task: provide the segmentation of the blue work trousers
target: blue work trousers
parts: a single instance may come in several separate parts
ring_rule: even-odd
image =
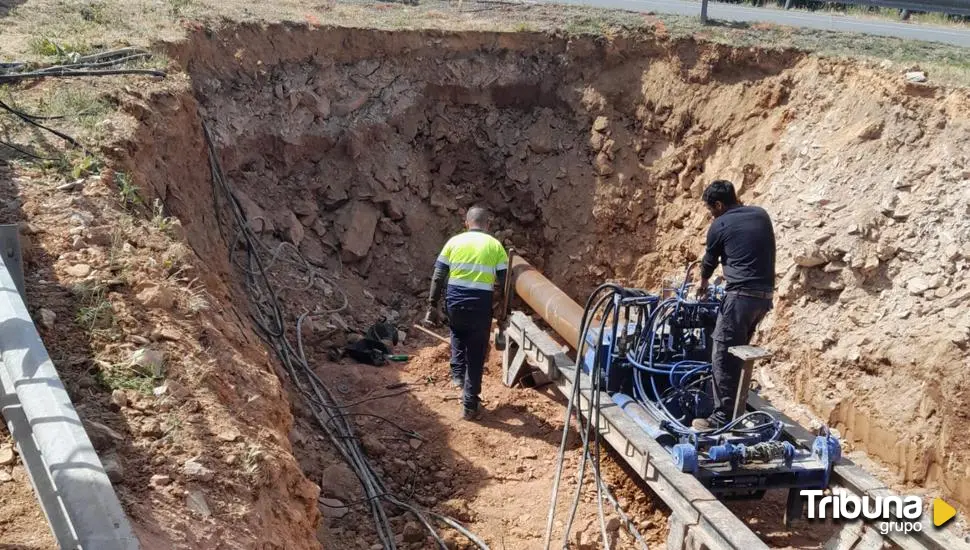
[[[463,381],[463,392],[462,401],[465,409],[478,410],[485,359],[487,358],[491,324],[491,310],[479,308],[471,309],[448,305],[447,310],[451,332],[451,377],[455,380]]]

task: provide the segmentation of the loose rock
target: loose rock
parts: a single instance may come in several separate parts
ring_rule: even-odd
[[[124,469],[121,463],[116,456],[110,455],[109,456],[102,458],[102,464],[109,479],[113,484],[121,483],[124,479]]]
[[[233,442],[239,439],[241,436],[239,433],[233,430],[225,430],[216,434],[217,438],[223,441],[229,442]]]
[[[287,211],[284,218],[286,237],[292,244],[299,246],[305,235],[305,231],[304,226],[295,213],[291,211]]]
[[[41,323],[45,328],[53,330],[56,318],[56,314],[52,311],[42,307],[39,311],[41,318]]]
[[[131,356],[129,360],[129,366],[140,369],[143,373],[153,376],[158,376],[162,374],[164,370],[165,354],[161,351],[145,347],[135,351]]]
[[[328,497],[332,497],[346,501],[353,501],[359,498],[360,485],[359,481],[353,472],[344,464],[334,464],[325,469],[321,477],[321,486],[323,494]]]
[[[169,310],[174,306],[175,298],[172,290],[163,286],[156,285],[146,288],[137,294],[136,299],[143,305],[147,307]]]
[[[150,485],[153,487],[160,487],[169,485],[172,481],[171,477],[167,475],[162,475],[158,474],[154,475],[150,478]]]
[[[105,425],[94,421],[84,421],[83,424],[88,435],[91,440],[94,447],[100,451],[110,448],[117,443],[125,440],[124,436]]]
[[[424,540],[425,534],[424,530],[420,524],[414,521],[409,521],[404,528],[404,542],[420,542]]]
[[[917,295],[921,295],[926,291],[930,289],[929,282],[925,279],[921,277],[915,277],[908,281],[906,286],[910,294]]]
[[[349,508],[345,506],[343,502],[337,499],[322,498],[317,501],[321,504],[321,511],[324,516],[325,517],[338,519],[344,517],[349,512]]]
[[[202,481],[208,481],[212,479],[214,475],[212,471],[198,462],[196,457],[185,462],[183,466],[183,474],[190,478]]]
[[[120,408],[125,408],[128,404],[128,399],[126,393],[122,389],[117,389],[112,392],[111,400],[113,404]]]
[[[817,246],[806,246],[796,251],[793,257],[793,260],[796,265],[803,267],[815,267],[827,263],[826,259]]]
[[[928,80],[926,73],[922,71],[912,71],[905,73],[905,79],[907,82],[922,83]]]
[[[211,512],[208,506],[203,493],[197,489],[189,489],[186,494],[186,505],[189,509],[205,518],[210,516]]]
[[[381,213],[369,203],[357,202],[352,207],[341,240],[342,256],[345,261],[359,261],[366,256],[373,242],[376,229]]]
[[[368,434],[362,438],[362,443],[366,452],[373,457],[379,457],[386,454],[386,447],[377,437],[372,434]]]
[[[84,264],[76,264],[66,268],[65,271],[68,275],[72,277],[79,278],[87,277],[91,273],[92,269],[90,265]]]
[[[153,331],[150,336],[151,341],[179,341],[181,338],[181,334],[175,330],[170,328],[162,328],[162,329]]]
[[[0,466],[6,466],[14,463],[16,459],[13,447],[8,444],[0,446]]]

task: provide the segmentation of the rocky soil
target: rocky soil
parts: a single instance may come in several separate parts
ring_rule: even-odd
[[[968,502],[964,432],[969,289],[965,277],[968,196],[966,92],[909,82],[878,67],[806,58],[793,53],[736,50],[686,41],[671,45],[620,38],[610,42],[483,34],[433,37],[403,33],[290,33],[263,50],[254,30],[218,37],[185,45],[178,54],[194,60],[195,87],[206,117],[213,121],[230,175],[245,194],[248,212],[270,238],[295,243],[311,262],[322,263],[332,249],[384,304],[399,308],[424,292],[427,267],[446,236],[458,227],[461,209],[480,201],[500,215],[496,234],[541,266],[570,293],[581,298],[594,283],[611,278],[653,289],[701,252],[707,217],[697,200],[705,184],[722,176],[741,187],[743,200],[765,206],[775,219],[779,248],[779,301],[758,339],[777,353],[768,377],[842,431],[849,443],[892,466],[900,483],[932,486],[954,500]],[[313,45],[311,58],[303,56],[307,42]]]
[[[241,25],[164,46],[182,72],[162,84],[121,84],[108,94],[122,111],[109,121],[117,137],[103,149],[111,168],[66,191],[21,165],[1,172],[9,192],[3,219],[25,224],[29,299],[45,341],[102,456],[110,459],[117,489],[140,535],[164,548],[370,547],[374,540],[357,485],[311,422],[308,409],[257,335],[241,268],[229,259],[238,237],[211,179],[201,124],[209,124],[224,172],[262,245],[293,332],[297,315],[311,314],[303,335],[318,374],[348,401],[375,396],[394,383],[407,382],[405,393],[360,407],[423,434],[404,438],[383,420],[361,417],[365,450],[395,490],[462,518],[490,541],[532,549],[543,517],[562,405],[551,395],[499,387],[493,364],[486,391],[491,417],[475,428],[458,422],[444,387],[445,349],[405,344],[418,357],[403,367],[361,367],[336,358],[347,337],[386,315],[406,329],[419,314],[432,262],[445,238],[459,229],[463,208],[483,202],[497,214],[495,233],[578,298],[606,278],[654,289],[701,253],[707,214],[697,201],[706,182],[726,176],[741,188],[743,201],[764,205],[774,217],[779,244],[779,300],[757,339],[777,354],[760,378],[768,390],[840,428],[848,443],[892,468],[896,482],[968,504],[967,369],[968,234],[967,93],[905,81],[882,68],[779,52],[632,36],[569,39],[543,34],[404,32]],[[663,512],[612,463],[607,473],[628,509],[654,540],[663,539]],[[778,533],[770,502],[737,510],[768,539],[784,546],[817,546],[819,533]],[[407,515],[393,519],[402,539],[416,549],[425,543]],[[581,514],[581,544],[595,543],[595,505]],[[129,182],[140,191],[141,206],[117,191]]]

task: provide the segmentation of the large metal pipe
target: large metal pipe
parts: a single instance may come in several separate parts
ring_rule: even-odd
[[[510,272],[516,293],[572,347],[577,350],[579,340],[583,313],[583,308],[519,255],[514,255],[511,259]]]

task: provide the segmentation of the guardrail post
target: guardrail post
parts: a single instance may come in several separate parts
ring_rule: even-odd
[[[19,243],[15,232],[11,242],[3,237],[11,237],[8,229],[0,237],[4,262],[0,262],[0,342],[4,414],[10,413],[10,422],[36,492],[60,547],[68,549],[137,550],[139,545],[113,488],[46,350],[23,300],[21,291],[23,284],[18,285],[9,266],[15,262],[19,268]],[[66,518],[70,526],[61,525],[59,518]],[[19,423],[16,418],[23,413]]]
[[[701,14],[700,16],[701,22],[706,24],[708,21],[708,0],[702,0],[701,5]]]
[[[14,282],[22,300],[26,303],[26,299],[22,260],[22,255],[19,237],[19,226],[15,224],[4,224],[0,226],[0,251],[4,263]]]

